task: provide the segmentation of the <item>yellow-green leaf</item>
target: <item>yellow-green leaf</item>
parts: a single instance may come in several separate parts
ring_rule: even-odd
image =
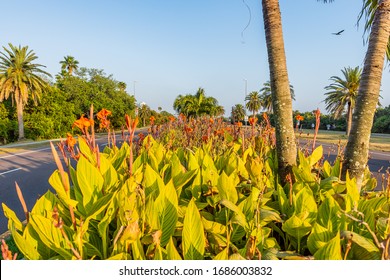
[[[204,258],[205,242],[204,230],[200,214],[196,206],[194,199],[191,199],[190,203],[189,203],[187,208],[186,213],[184,220],[182,236],[183,241],[182,245],[183,249],[184,260],[200,260]]]
[[[340,235],[338,232],[337,235],[332,239],[325,245],[318,250],[314,255],[315,260],[342,260],[341,249],[340,239]]]

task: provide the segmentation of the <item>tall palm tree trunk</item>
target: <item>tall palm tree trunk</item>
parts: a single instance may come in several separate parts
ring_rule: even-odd
[[[17,117],[18,119],[18,131],[19,133],[18,140],[21,140],[25,138],[24,131],[23,111],[23,101],[20,99],[22,98],[16,98]]]
[[[270,72],[270,79],[272,91],[272,101],[275,118],[276,134],[276,145],[279,169],[279,174],[283,183],[285,182],[287,174],[291,173],[292,166],[296,164],[296,146],[292,115],[292,101],[288,77],[283,35],[280,9],[278,0],[262,0],[263,14],[267,47]]]
[[[342,173],[344,179],[348,170],[350,177],[356,178],[359,190],[360,190],[365,169],[367,165],[368,158],[369,144],[374,115],[379,98],[379,94],[386,50],[390,34],[390,0],[383,0],[379,2],[372,26],[369,40],[368,49],[366,55],[354,112],[353,117],[352,126],[345,152],[345,156]]]
[[[346,135],[349,136],[350,134],[352,123],[352,106],[351,102],[348,102],[347,105],[347,120]]]

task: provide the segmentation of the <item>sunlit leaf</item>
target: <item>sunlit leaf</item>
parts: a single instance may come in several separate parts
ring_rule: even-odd
[[[182,235],[183,243],[182,242],[184,259],[187,260],[200,260],[204,258],[205,243],[205,239],[203,226],[199,212],[195,204],[194,198],[189,203],[186,212],[186,214],[184,218],[184,222]]]

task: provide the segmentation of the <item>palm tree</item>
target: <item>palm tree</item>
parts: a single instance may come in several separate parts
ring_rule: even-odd
[[[62,71],[63,70],[67,70],[69,75],[71,76],[73,72],[74,71],[78,69],[78,66],[79,62],[72,56],[66,56],[65,55],[64,60],[60,61]]]
[[[142,103],[138,111],[138,116],[142,122],[144,127],[145,127],[146,123],[146,121],[151,115],[151,111],[149,106],[144,103]]]
[[[360,81],[362,70],[358,66],[354,68],[349,67],[342,69],[343,77],[333,76],[329,79],[333,81],[329,86],[324,88],[329,91],[325,93],[326,97],[325,101],[326,105],[326,110],[332,114],[335,119],[339,118],[345,110],[346,105],[347,107],[347,115],[346,113],[347,124],[346,135],[349,135],[351,127],[352,121],[352,113],[354,109]]]
[[[241,104],[236,104],[236,105],[232,107],[231,116],[234,123],[244,119],[244,118],[246,114],[244,106]]]
[[[125,82],[118,82],[118,89],[122,92],[124,92],[125,91],[127,86]]]
[[[269,113],[273,113],[272,100],[272,93],[270,81],[268,81],[263,84],[263,88],[260,89],[260,93],[261,93],[260,97],[262,105],[262,108],[266,110],[268,114]],[[294,88],[290,83],[290,91],[292,100],[295,100]]]
[[[173,106],[176,111],[185,115],[188,117],[195,117],[205,115],[210,115],[214,116],[221,113],[221,108],[217,109],[219,108],[218,102],[215,98],[211,97],[207,97],[203,88],[199,88],[195,95],[188,94],[183,96],[184,95],[179,95],[175,100]]]
[[[255,117],[255,114],[259,111],[262,106],[261,98],[260,97],[259,92],[255,91],[251,91],[245,98],[246,104],[246,108],[250,111],[252,112],[253,117]]]
[[[367,20],[365,30],[370,32],[368,43],[368,47],[361,76],[360,84],[356,101],[356,106],[353,115],[353,122],[345,151],[345,155],[342,173],[342,177],[345,178],[347,171],[351,177],[356,178],[359,190],[360,190],[368,160],[368,152],[370,136],[375,112],[378,103],[383,69],[386,53],[389,53],[390,23],[390,0],[365,0],[362,12],[360,18],[364,12]]]
[[[51,76],[50,74],[42,70],[41,67],[46,67],[39,64],[35,64],[34,61],[38,58],[32,50],[28,51],[28,46],[20,47],[22,46],[17,47],[9,43],[9,49],[3,46],[4,52],[0,52],[0,102],[11,97],[12,103],[16,102],[18,122],[19,140],[24,139],[24,128],[23,113],[24,107],[30,97],[37,103],[41,93],[48,88],[48,82],[44,79],[44,75]]]
[[[286,176],[291,173],[293,165],[296,165],[296,158],[297,150],[293,125],[292,108],[292,101],[289,83],[283,37],[281,16],[279,4],[278,0],[262,0],[263,16],[268,57],[270,73],[270,84],[272,89],[272,103],[275,119],[276,145],[279,173],[282,183],[286,182]]]

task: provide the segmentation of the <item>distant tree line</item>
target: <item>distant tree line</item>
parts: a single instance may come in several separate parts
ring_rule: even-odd
[[[78,67],[79,62],[70,56],[66,56],[60,62],[62,70],[52,82],[50,74],[42,70],[44,66],[35,63],[37,56],[26,47],[19,47],[9,44],[8,48],[4,47],[0,55],[0,144],[25,139],[48,139],[65,136],[66,132],[72,131],[72,123],[82,115],[89,116],[91,103],[93,104],[95,113],[104,108],[113,112],[110,120],[113,127],[120,128],[124,123],[124,114],[135,115],[135,98],[126,92],[126,84],[115,80],[111,75],[106,75],[103,70]]]

